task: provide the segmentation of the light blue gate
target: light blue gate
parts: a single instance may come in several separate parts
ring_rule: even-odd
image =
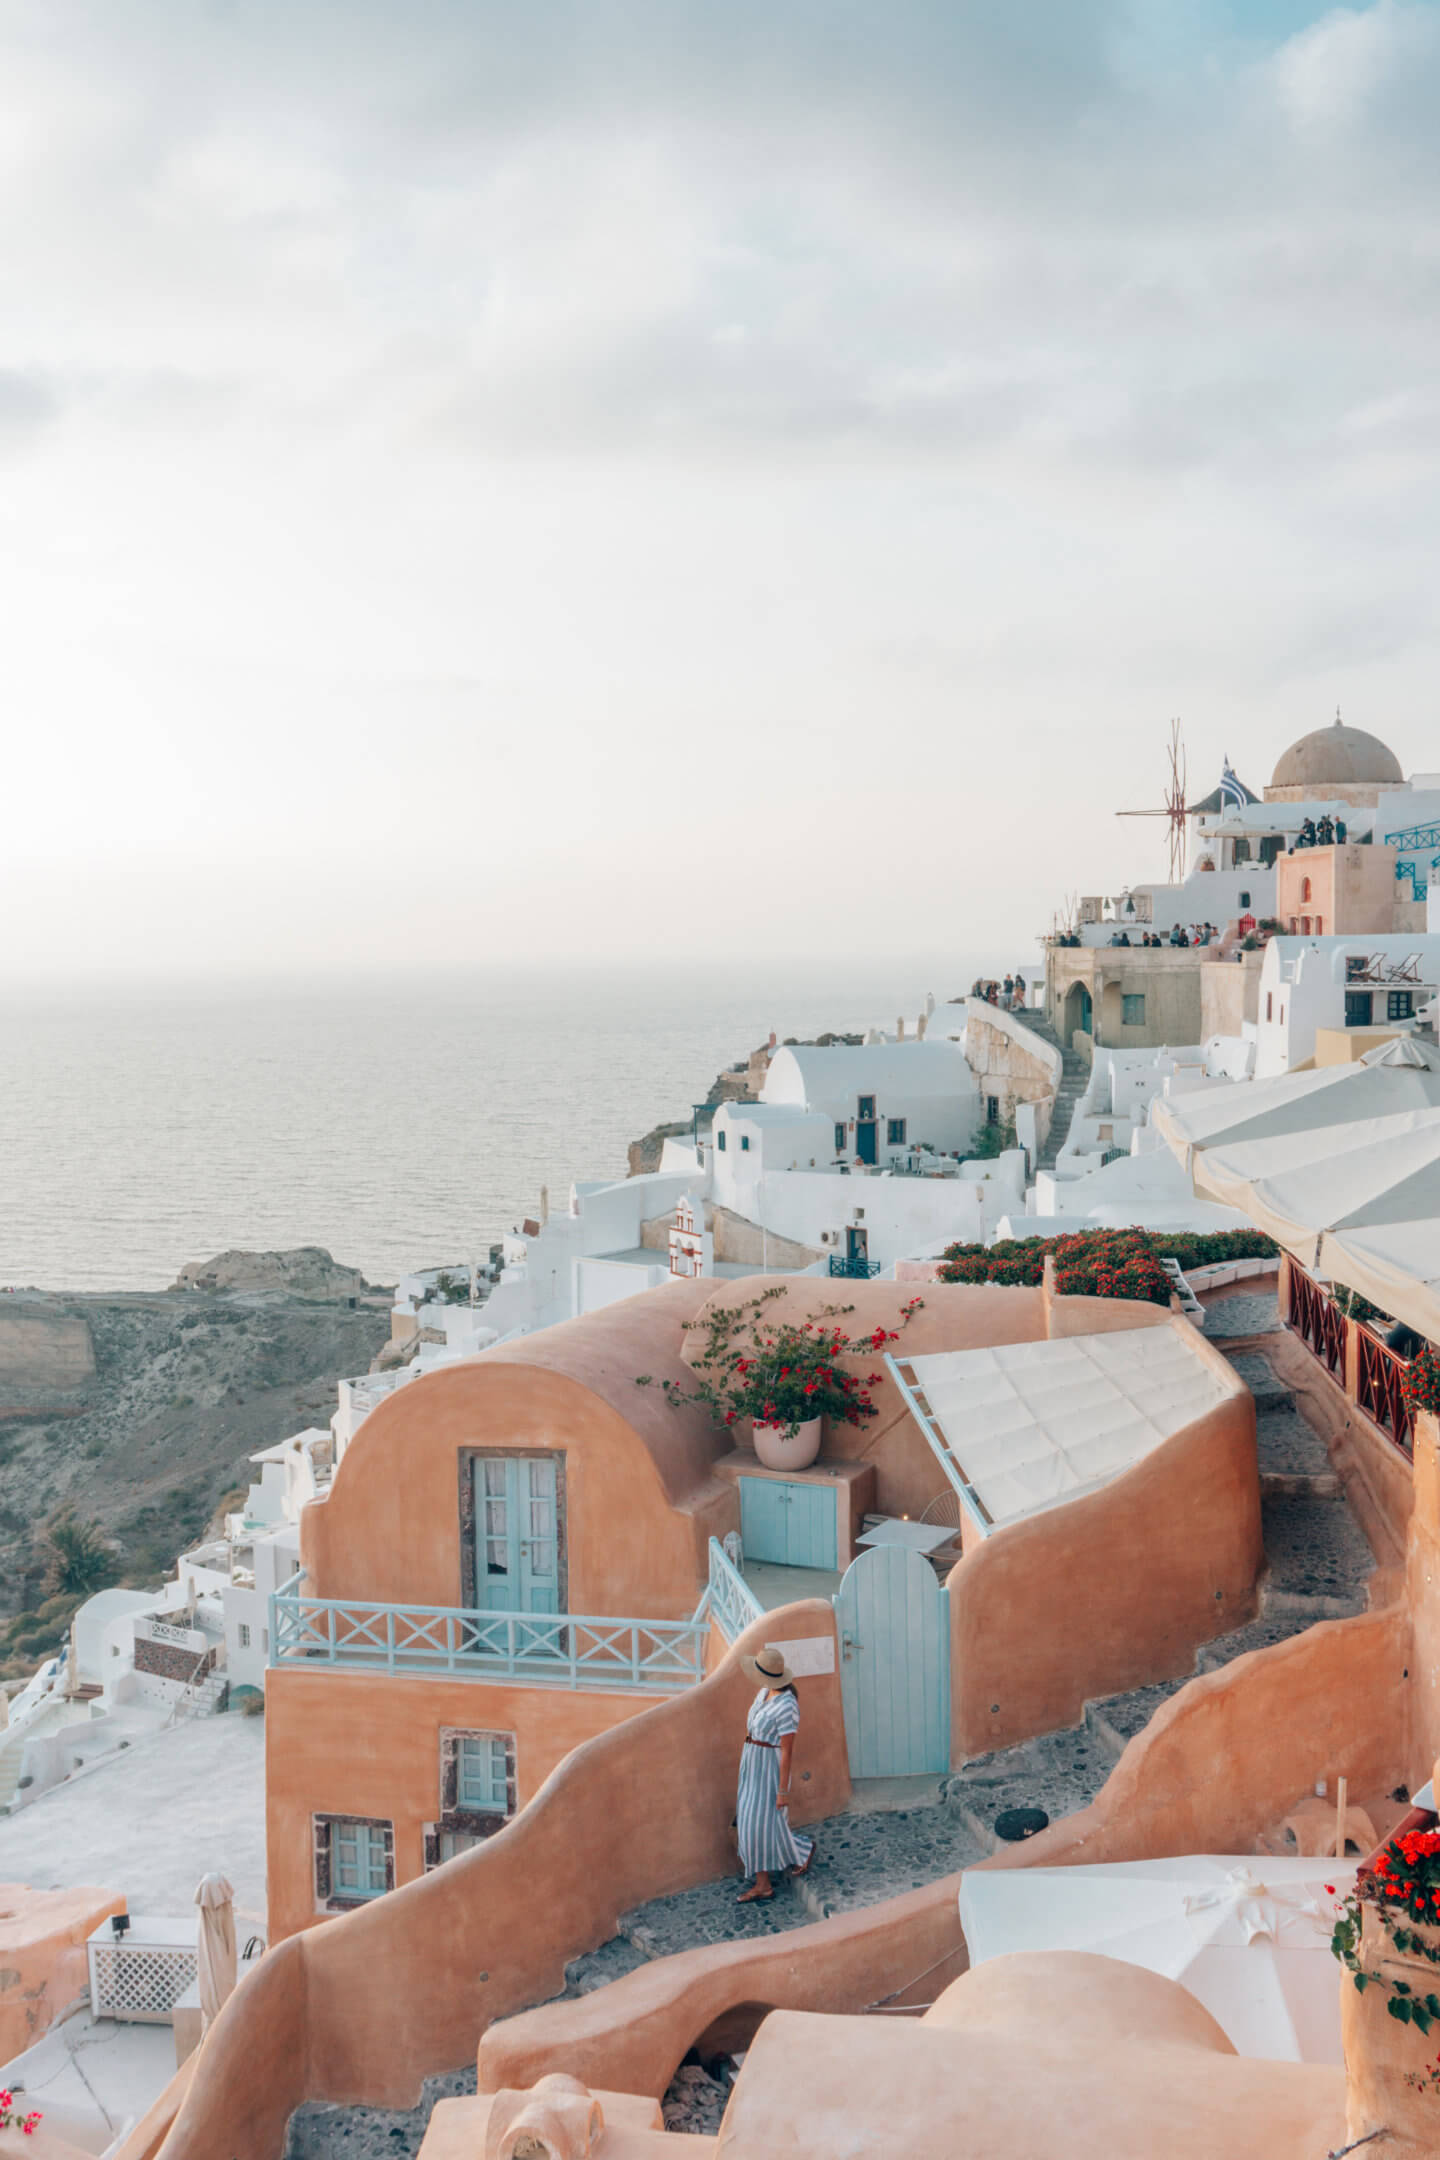
[[[841,1653],[842,1702],[850,1769],[853,1779],[943,1772],[949,1769],[950,1713],[949,1600],[930,1563],[916,1552],[897,1546],[882,1546],[863,1551],[847,1571],[834,1600]]]

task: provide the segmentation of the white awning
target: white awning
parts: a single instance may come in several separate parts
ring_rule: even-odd
[[[1152,1123],[1185,1168],[1193,1171],[1198,1153],[1209,1148],[1326,1129],[1440,1106],[1440,1073],[1407,1061],[1360,1062],[1312,1069],[1265,1080],[1238,1082],[1155,1103]]]
[[[1324,1232],[1368,1229],[1440,1215],[1440,1110],[1432,1110],[1207,1151],[1195,1165],[1196,1187],[1244,1210],[1255,1224],[1295,1251],[1307,1268],[1317,1265],[1319,1240]]]
[[[1224,1399],[1225,1389],[1202,1354],[1178,1327],[1167,1325],[888,1361],[946,1473],[979,1501],[986,1528],[998,1527],[1097,1490]]]

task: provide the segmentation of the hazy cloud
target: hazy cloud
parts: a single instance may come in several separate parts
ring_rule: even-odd
[[[207,907],[242,951],[246,862],[326,861],[346,900],[321,938],[340,959],[436,952],[406,892],[449,888],[464,923],[478,869],[522,895],[506,934],[539,950],[606,943],[608,880],[651,859],[658,822],[682,816],[699,889],[773,937],[772,880],[734,877],[737,814],[753,861],[785,862],[785,938],[829,941],[822,863],[863,863],[874,896],[849,934],[889,951],[914,917],[1000,930],[1049,912],[1045,892],[1145,872],[1108,812],[1159,764],[1156,725],[1181,710],[1198,770],[1251,740],[1250,779],[1339,697],[1413,765],[1432,765],[1440,415],[1440,6],[1415,0],[1324,10],[1293,0],[1052,0],[1021,8],[744,0],[724,10],[633,0],[148,4],[92,0],[45,11],[0,0],[0,226],[8,293],[0,341],[0,449],[11,450],[0,527],[10,704],[75,750],[63,797],[36,749],[12,900],[54,874],[50,954],[83,954],[84,915],[66,915],[63,864],[81,849],[94,879],[123,839],[154,871],[116,893],[182,891],[202,950]],[[1033,846],[1019,894],[1009,835],[1018,788]],[[216,890],[196,900],[190,848],[200,844]],[[684,922],[660,904],[654,935],[684,947]],[[633,889],[613,931],[633,943]],[[284,963],[268,928],[253,959]]]

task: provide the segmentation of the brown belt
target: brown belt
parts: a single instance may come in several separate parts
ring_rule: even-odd
[[[776,1744],[752,1737],[747,1734],[745,1744],[776,1750]]]

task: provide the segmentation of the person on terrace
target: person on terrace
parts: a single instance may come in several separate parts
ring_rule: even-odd
[[[742,1669],[761,1686],[750,1708],[739,1770],[736,1819],[742,1869],[755,1877],[752,1886],[740,1894],[740,1902],[769,1900],[774,1894],[773,1875],[787,1867],[806,1874],[813,1858],[814,1842],[791,1831],[788,1814],[795,1738],[799,1728],[799,1706],[793,1676],[780,1650],[768,1645],[754,1657],[742,1656]]]

